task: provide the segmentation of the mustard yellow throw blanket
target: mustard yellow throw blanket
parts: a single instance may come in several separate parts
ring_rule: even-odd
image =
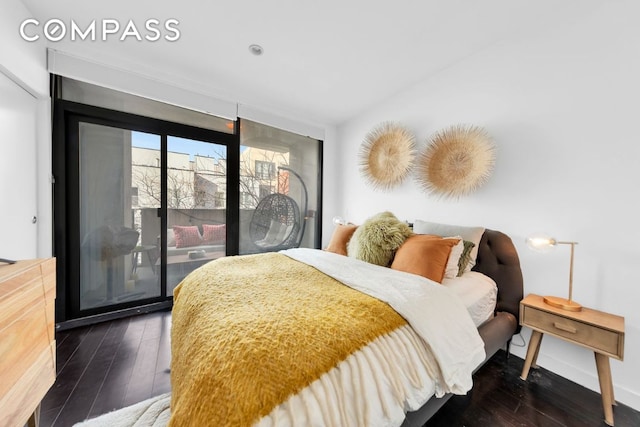
[[[251,426],[291,395],[303,389],[350,355],[375,339],[408,323],[387,304],[344,285],[312,267],[281,254],[269,253],[257,255],[222,258],[207,264],[191,274],[175,289],[172,323],[172,356],[171,371],[172,393],[170,426]]]

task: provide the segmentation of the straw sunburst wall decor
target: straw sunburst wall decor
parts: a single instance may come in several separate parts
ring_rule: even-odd
[[[417,179],[422,188],[426,191],[443,197],[454,198],[469,194],[483,185],[489,178],[493,170],[495,162],[495,147],[492,139],[484,129],[476,126],[462,125],[455,125],[438,132],[430,138],[429,144],[419,157],[417,169]]]
[[[359,160],[360,172],[373,187],[387,190],[401,183],[409,174],[413,165],[415,156],[415,137],[407,129],[393,122],[385,122],[372,130],[367,134],[359,149]]]

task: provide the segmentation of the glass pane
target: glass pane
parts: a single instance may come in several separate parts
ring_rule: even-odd
[[[315,247],[316,227],[315,215],[318,208],[318,186],[320,141],[247,120],[242,120],[240,136],[241,145],[240,166],[240,233],[239,252],[243,254],[273,251],[295,247]]]
[[[223,118],[141,97],[86,83],[67,78],[62,78],[62,99],[71,101],[134,114],[193,126],[201,128],[214,130],[230,134],[234,132],[234,122]]]
[[[226,146],[205,142],[169,136],[167,141],[168,147],[167,196],[168,200],[167,221],[167,295],[172,295],[174,287],[190,272],[209,261],[225,256],[226,250]]]
[[[81,238],[80,259],[80,309],[82,310],[160,296],[157,262],[159,258],[159,247],[157,243],[160,222],[157,213],[160,203],[159,159],[160,139],[158,135],[134,132],[124,129],[86,123],[80,123],[79,129],[80,169],[80,234]]]

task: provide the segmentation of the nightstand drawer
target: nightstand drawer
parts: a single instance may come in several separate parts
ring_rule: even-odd
[[[522,324],[541,331],[544,333],[549,333],[588,347],[596,351],[600,351],[621,359],[621,336],[616,332],[601,328],[597,326],[576,321],[560,316],[533,308],[525,306],[522,315]]]

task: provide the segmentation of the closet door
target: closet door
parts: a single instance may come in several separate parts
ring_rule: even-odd
[[[6,76],[0,72],[0,170],[2,174],[0,181],[0,241],[0,258],[19,259],[35,258],[37,254],[37,228],[34,220],[37,214],[36,167],[36,132],[37,100]]]

